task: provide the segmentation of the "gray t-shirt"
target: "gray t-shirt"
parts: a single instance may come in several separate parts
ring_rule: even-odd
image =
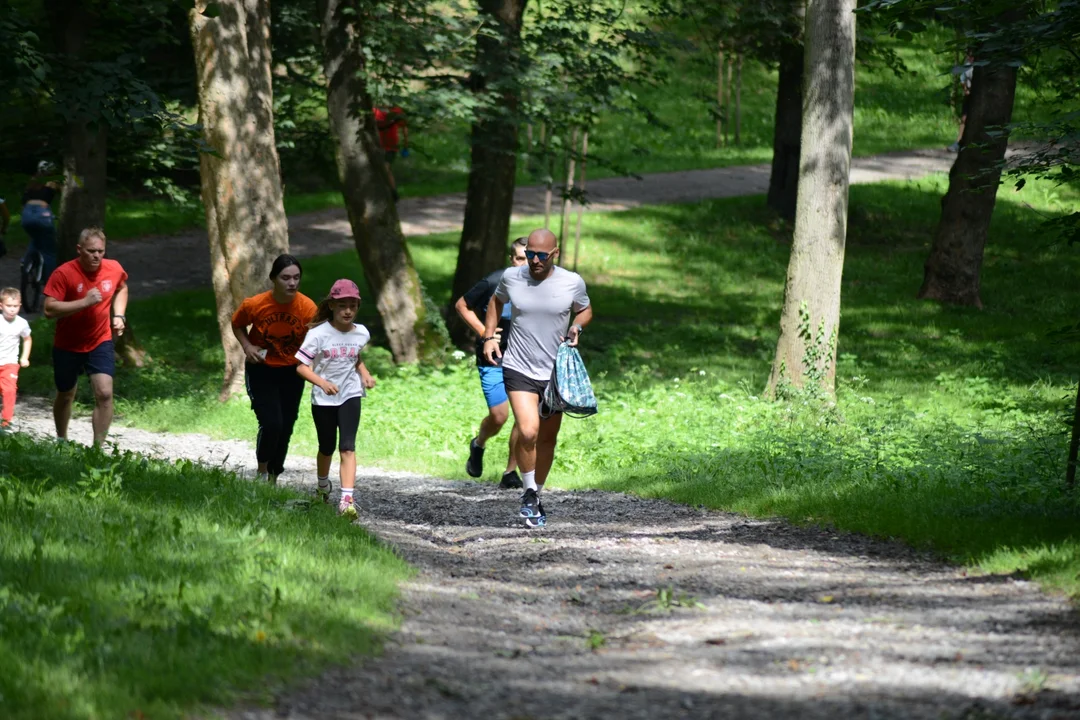
[[[555,265],[546,279],[540,282],[533,279],[527,266],[510,268],[505,271],[494,294],[502,302],[510,302],[512,306],[509,340],[503,360],[503,368],[513,370],[533,379],[544,381],[550,379],[558,349],[567,332],[571,312],[578,313],[590,305],[584,280],[576,273]]]

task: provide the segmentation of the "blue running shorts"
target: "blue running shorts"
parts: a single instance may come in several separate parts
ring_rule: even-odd
[[[502,367],[490,366],[481,366],[477,368],[479,372],[482,390],[489,408],[508,402],[508,398],[504,384],[503,371]]]

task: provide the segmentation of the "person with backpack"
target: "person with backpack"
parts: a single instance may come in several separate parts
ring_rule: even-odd
[[[503,378],[518,430],[517,457],[524,489],[519,514],[528,528],[545,526],[547,518],[540,495],[550,472],[563,413],[545,406],[544,399],[561,343],[577,347],[582,331],[592,321],[593,313],[584,280],[576,273],[554,265],[560,251],[554,234],[544,228],[529,233],[525,253],[528,265],[506,269],[488,306],[483,341],[484,356],[491,363],[502,357]],[[501,352],[495,332],[505,303],[512,306],[509,337],[505,353]]]
[[[337,513],[354,520],[358,514],[354,497],[356,466],[356,439],[361,413],[361,400],[376,384],[363,362],[361,352],[370,340],[370,333],[364,325],[353,323],[361,300],[358,286],[351,280],[339,279],[332,286],[328,296],[321,303],[303,343],[296,353],[297,375],[312,384],[311,409],[318,440],[317,469],[317,494],[327,502],[332,488],[329,475],[335,443],[339,452],[339,473],[342,491]]]
[[[508,398],[504,384],[501,363],[489,364],[483,353],[483,343],[478,341],[476,351],[476,363],[482,389],[488,408],[488,413],[480,423],[477,435],[470,442],[466,471],[471,477],[478,478],[483,475],[483,459],[487,441],[499,434],[509,416],[510,411]],[[478,337],[483,337],[487,307],[506,269],[501,269],[490,274],[465,293],[455,304],[455,309],[461,318],[476,332]],[[522,488],[522,482],[516,471],[517,464],[515,448],[518,434],[516,423],[511,431],[507,465],[500,481],[500,487],[506,489]],[[505,352],[508,340],[511,306],[508,302],[503,307],[496,333],[500,340],[500,351]],[[512,267],[523,267],[526,262],[525,251],[527,237],[519,237],[511,244],[510,255]]]

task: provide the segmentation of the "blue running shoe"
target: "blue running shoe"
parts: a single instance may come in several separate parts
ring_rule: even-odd
[[[519,512],[520,517],[525,518],[535,518],[540,516],[539,498],[537,492],[532,489],[526,489],[521,497],[521,506]]]
[[[538,515],[526,518],[525,519],[524,523],[527,528],[540,528],[546,526],[546,514],[541,503],[537,502],[537,509]]]

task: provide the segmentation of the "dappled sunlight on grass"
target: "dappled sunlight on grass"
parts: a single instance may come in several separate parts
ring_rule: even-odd
[[[983,277],[985,311],[951,308],[914,300],[944,186],[942,178],[853,188],[837,368],[837,405],[766,403],[761,397],[775,347],[791,229],[772,220],[757,197],[586,216],[580,265],[598,316],[583,338],[582,352],[600,397],[601,413],[595,419],[565,422],[552,481],[558,487],[599,487],[661,496],[688,503],[822,523],[924,545],[973,563],[1000,547],[1074,542],[1080,522],[1077,500],[1062,491],[1065,444],[1061,423],[1075,390],[1075,348],[1049,341],[1046,332],[1075,320],[1077,250],[1047,243],[1038,225],[1059,198],[1075,198],[1073,191],[1034,181],[1019,194],[1004,190],[991,231]],[[138,301],[128,310],[156,364],[140,372],[124,368],[117,380],[118,407],[125,421],[161,429],[207,432],[214,436],[254,438],[256,424],[245,400],[217,404],[220,353],[209,291]],[[361,464],[411,469],[464,478],[465,449],[485,408],[470,355],[439,368],[394,367],[382,346],[366,353],[379,385],[366,402],[357,451]],[[448,299],[458,238],[450,233],[409,240],[427,292],[440,304]],[[305,262],[304,290],[316,298],[340,275],[362,280],[355,254],[345,253]],[[303,411],[292,444],[294,452],[315,453],[315,434]],[[21,384],[40,391],[49,388],[49,368],[31,366]],[[376,345],[385,345],[373,306],[365,301],[359,319],[373,328]],[[516,235],[536,226],[527,218],[511,228]],[[505,439],[498,439],[492,456],[502,458]]]

